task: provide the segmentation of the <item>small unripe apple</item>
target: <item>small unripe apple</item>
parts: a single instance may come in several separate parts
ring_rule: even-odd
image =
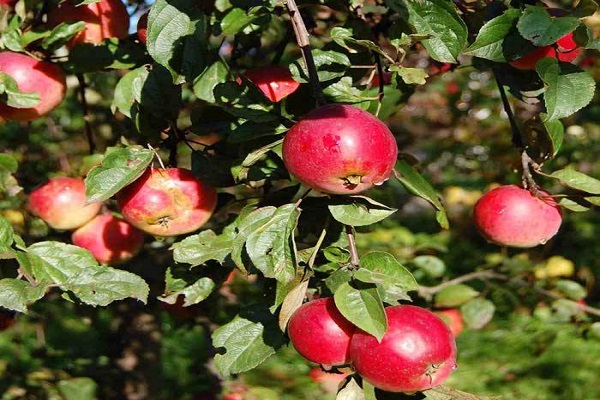
[[[168,168],[164,169],[148,168],[140,178],[120,191],[116,196],[119,207],[124,218],[130,223],[142,231],[158,237],[176,236],[197,230],[209,220],[216,206],[217,200],[216,190],[198,180],[190,170],[179,168]]]
[[[278,102],[296,91],[300,85],[300,83],[294,80],[288,68],[280,66],[271,65],[260,68],[248,70],[243,75],[260,89],[265,96],[272,102]]]
[[[505,185],[493,189],[484,194],[477,202],[474,207],[474,221],[481,234],[490,242],[503,246],[527,248],[536,246],[545,243],[557,233],[560,227],[562,220],[560,209],[556,203],[546,192],[540,191],[540,197],[534,196],[530,191],[514,185]]]
[[[137,24],[137,36],[141,43],[146,44],[147,40],[147,33],[148,17],[149,11],[148,11],[143,14],[140,17]]]
[[[64,22],[73,22],[82,21],[86,23],[85,29],[77,34],[67,43],[70,48],[81,43],[88,43],[97,44],[108,38],[124,38],[128,36],[129,24],[130,17],[125,6],[121,0],[104,0],[94,3],[78,5],[72,0],[66,0],[61,3],[50,11],[48,15],[48,23],[50,27],[54,27]]]
[[[344,318],[335,305],[333,298],[320,298],[306,303],[296,310],[290,318],[287,331],[291,342],[294,347],[303,357],[312,362],[324,365],[333,366],[343,365],[350,363],[349,352],[349,343],[356,326]]]
[[[72,243],[90,251],[99,263],[109,265],[116,265],[121,264],[129,260],[139,253],[142,248],[144,241],[144,234],[125,221],[110,214],[103,214],[97,216],[87,223],[73,232],[72,237]]]
[[[389,328],[380,342],[373,336],[359,329],[354,334],[350,342],[350,355],[355,370],[367,381],[381,390],[393,392],[413,392],[425,390],[443,383],[455,368],[457,351],[454,336],[446,324],[432,312],[419,307],[408,305],[400,305],[385,308]]]
[[[77,178],[60,177],[50,178],[49,181],[32,191],[29,197],[29,210],[35,215],[42,219],[51,227],[58,230],[64,230],[75,229],[85,224],[98,214],[102,205],[99,203],[93,203],[86,206],[86,194],[84,179]]]
[[[8,52],[0,52],[0,73],[4,73],[8,75],[16,81],[19,91],[26,93],[36,92],[40,96],[40,101],[35,107],[27,108],[14,108],[0,102],[0,120],[28,121],[37,119],[53,110],[63,101],[66,91],[66,82],[64,73],[58,66],[49,62],[41,61],[27,55],[6,51]]]
[[[366,111],[350,105],[330,104],[313,110],[293,126],[286,135],[283,144],[283,160],[288,171],[303,184],[311,188],[325,193],[338,194],[357,194],[382,183],[388,179],[396,162],[398,150],[394,136],[384,123]]]
[[[459,335],[463,331],[464,327],[464,323],[461,311],[457,309],[453,308],[446,308],[448,309],[438,310],[433,312],[444,321],[448,326],[455,337]]]

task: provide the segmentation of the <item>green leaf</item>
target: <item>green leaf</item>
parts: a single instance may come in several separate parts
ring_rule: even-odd
[[[86,29],[86,21],[78,21],[74,22],[62,23],[57,26],[53,28],[49,35],[44,38],[42,42],[42,46],[44,49],[52,51],[57,49],[64,45],[72,38],[78,33]]]
[[[501,400],[502,396],[486,396],[473,394],[461,391],[450,387],[445,385],[439,385],[425,391],[421,392],[426,396],[424,400]]]
[[[88,250],[69,244],[58,242],[45,241],[32,244],[27,250],[27,255],[31,263],[33,275],[38,282],[53,284],[64,285],[73,277],[79,274],[83,270],[93,268],[99,264],[94,257]]]
[[[561,198],[558,204],[562,207],[574,212],[582,212],[589,211],[590,209],[589,205],[585,204],[585,202],[582,202],[581,199],[577,198]]]
[[[351,64],[350,60],[345,54],[333,51],[326,51],[317,49],[313,49],[312,52],[320,83],[343,77]],[[308,71],[302,58],[301,58],[290,65],[290,71],[295,81],[306,83],[309,81],[308,76]]]
[[[422,35],[429,35],[429,39],[421,41],[431,57],[437,61],[444,62],[456,63],[458,56],[467,43],[467,27],[458,14],[453,2],[445,0],[424,0],[414,1],[392,0],[386,0],[386,3],[393,9],[400,12],[402,16],[407,17],[408,24],[412,26],[417,34]]]
[[[226,376],[244,372],[252,369],[259,365],[276,352],[278,348],[282,346],[285,340],[283,334],[279,328],[276,317],[268,311],[257,306],[253,307],[243,310],[230,322],[220,327],[213,332],[212,337],[214,347],[221,353],[214,356],[215,366],[221,375]]]
[[[97,399],[96,395],[98,387],[95,381],[90,378],[84,377],[74,378],[59,381],[57,385],[59,392],[64,400],[95,400]]]
[[[19,91],[17,83],[12,77],[0,71],[0,101],[11,107],[18,108],[31,108],[37,106],[41,100],[38,92],[27,92],[27,93]]]
[[[481,298],[476,298],[462,305],[460,309],[464,320],[468,327],[475,329],[479,329],[481,328],[491,321],[495,312],[495,306],[491,301]]]
[[[551,177],[558,180],[562,184],[567,187],[596,195],[600,195],[600,180],[589,176],[583,173],[570,169],[561,169],[553,172],[550,176]]]
[[[342,284],[349,283],[352,279],[352,275],[347,269],[343,268],[339,268],[330,274],[324,281],[327,288],[330,292],[335,293]]]
[[[180,293],[184,295],[184,301],[183,306],[186,307],[199,303],[203,301],[214,291],[215,287],[215,282],[211,279],[207,277],[202,277],[195,282],[191,285],[182,290]]]
[[[93,168],[88,174],[85,179],[87,203],[93,203],[105,201],[122,189],[139,178],[151,163],[154,156],[153,150],[145,149],[140,146],[129,146],[124,148],[110,148],[103,159],[102,164]]]
[[[340,285],[334,293],[334,300],[337,308],[343,316],[359,328],[375,337],[380,342],[387,329],[387,318],[384,309],[383,303],[376,288],[372,287],[361,289],[357,289],[353,287],[348,282]]]
[[[250,212],[238,218],[236,231],[238,231],[231,245],[231,257],[238,269],[247,270],[245,263],[248,261],[244,259],[245,254],[245,243],[248,237],[264,225],[269,222],[273,215],[277,211],[276,207],[261,207]]]
[[[348,43],[356,45],[377,53],[385,57],[389,55],[382,48],[372,41],[363,39],[357,39],[353,37],[353,32],[351,29],[340,27],[334,27],[330,33],[330,37],[339,45],[347,49],[351,53],[356,53],[357,51],[353,48],[348,46]]]
[[[521,14],[520,9],[508,9],[501,15],[492,19],[484,24],[480,29],[474,42],[465,50],[465,54],[470,55],[497,62],[503,62],[507,61],[505,55],[505,39],[509,34],[515,25],[517,20]]]
[[[264,25],[270,21],[270,10],[266,7],[252,7],[247,10],[236,8],[231,9],[221,20],[222,35],[235,35],[251,24],[255,23],[260,19],[265,21],[261,21]]]
[[[12,310],[24,313],[28,311],[27,306],[32,303],[42,298],[45,294],[47,289],[47,285],[41,284],[35,287],[23,280],[6,278],[0,280],[0,306]]]
[[[184,289],[188,285],[184,279],[175,278],[172,273],[171,267],[168,267],[165,273],[165,293],[168,294],[172,293],[179,292]],[[170,305],[175,302],[171,303],[167,301]]]
[[[517,27],[521,35],[538,47],[552,45],[560,38],[573,31],[581,24],[578,18],[569,16],[561,17],[551,17],[546,8],[527,5],[522,15],[517,22]]]
[[[395,176],[409,192],[427,201],[435,207],[439,211],[438,221],[442,227],[447,229],[449,227],[444,207],[440,200],[440,196],[426,179],[411,165],[405,160],[400,159],[396,164],[395,169]]]
[[[4,247],[8,247],[12,246],[14,239],[14,231],[9,221],[2,217],[0,217],[0,248]]]
[[[391,72],[395,72],[407,85],[415,84],[418,85],[422,85],[426,83],[426,79],[428,75],[425,70],[418,68],[410,68],[404,67],[397,65],[393,65],[389,68]]]
[[[287,204],[278,208],[269,219],[256,230],[249,235],[245,245],[248,255],[256,268],[262,272],[266,277],[273,278],[279,281],[289,282],[295,278],[296,272],[296,250],[294,242],[294,233],[300,214],[300,212],[296,204]]]
[[[539,75],[546,85],[546,89],[544,93],[544,101],[547,115],[545,121],[567,117],[589,104],[593,97],[595,92],[596,84],[592,76],[587,73],[576,66],[569,63],[559,63],[555,58],[543,58],[537,62],[536,69]]]
[[[9,173],[16,173],[18,169],[18,161],[12,155],[8,154],[0,154],[0,169],[4,169],[5,170]]]
[[[584,299],[588,295],[587,291],[583,286],[576,282],[569,280],[561,279],[556,282],[556,288],[563,293],[569,298],[577,301]]]
[[[215,260],[222,263],[232,250],[233,240],[235,236],[232,230],[226,230],[221,235],[217,235],[211,230],[205,230],[197,234],[188,236],[181,241],[173,244],[172,247],[174,260],[178,263],[185,263],[194,266],[201,265],[210,260]]]
[[[446,270],[446,266],[443,260],[437,257],[429,255],[421,255],[414,258],[412,262],[415,266],[423,270],[430,276],[436,278],[443,276]]]
[[[323,93],[330,99],[334,102],[353,103],[357,103],[365,101],[361,91],[357,88],[353,87],[352,78],[345,76],[338,81],[331,84],[324,88]]]
[[[285,331],[290,318],[297,309],[302,305],[303,301],[306,296],[309,280],[307,279],[302,281],[293,287],[287,294],[282,302],[280,310],[278,319],[279,327],[282,331]]]
[[[440,308],[455,307],[459,306],[471,300],[479,295],[479,292],[467,285],[463,284],[456,284],[444,288],[437,293],[436,293],[434,301],[435,306]]]
[[[360,258],[360,268],[354,274],[354,278],[363,282],[380,285],[387,290],[395,289],[398,292],[403,292],[402,299],[410,299],[406,294],[407,291],[417,290],[419,286],[413,275],[391,254],[383,252],[371,252]]]
[[[354,226],[363,226],[372,224],[381,221],[397,211],[397,210],[384,205],[364,196],[347,196],[349,197],[337,198],[330,203],[328,207],[334,219],[343,224]]]
[[[593,0],[581,0],[577,2],[576,7],[572,10],[572,15],[577,18],[584,18],[593,15],[598,9],[598,4]]]
[[[212,64],[201,74],[193,81],[193,91],[195,96],[200,99],[212,103],[216,102],[214,94],[214,90],[217,85],[226,82],[229,74],[229,71],[227,66],[223,60],[218,60]]]

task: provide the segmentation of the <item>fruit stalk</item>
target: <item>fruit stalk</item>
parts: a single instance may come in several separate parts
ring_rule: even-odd
[[[79,94],[80,94],[83,117],[85,129],[85,133],[88,143],[89,150],[89,154],[92,155],[95,153],[96,146],[92,129],[91,125],[89,121],[89,107],[87,102],[86,93],[86,85],[84,75],[81,73],[76,74],[78,80],[79,86]]]
[[[511,128],[512,134],[512,142],[514,146],[520,149],[524,149],[525,148],[520,130],[517,124],[504,88],[499,78],[497,71],[493,69],[493,72],[500,94],[504,110],[507,114]]]

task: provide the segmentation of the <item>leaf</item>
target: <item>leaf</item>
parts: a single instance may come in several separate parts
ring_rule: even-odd
[[[363,282],[380,285],[386,289],[395,289],[404,293],[403,298],[409,298],[406,294],[407,291],[417,290],[419,286],[413,275],[391,254],[383,252],[371,252],[363,256],[360,260],[360,268],[354,274],[354,278]]]
[[[408,85],[414,84],[421,85],[426,84],[426,79],[428,75],[425,70],[418,68],[408,68],[396,65],[393,65],[389,68],[391,72],[396,72],[404,82]]]
[[[563,17],[551,17],[546,8],[527,5],[523,13],[517,23],[517,27],[521,35],[526,39],[530,41],[536,46],[540,47],[554,44],[559,39],[576,29],[580,24],[578,18],[569,16]]]
[[[87,203],[93,203],[105,201],[114,195],[126,186],[138,179],[148,167],[152,161],[154,154],[151,150],[142,148],[141,146],[128,146],[128,147],[116,149],[109,149],[103,159],[102,164],[93,168],[88,174],[85,179]]]
[[[464,320],[468,327],[475,329],[479,329],[481,328],[491,321],[495,312],[495,306],[491,301],[481,298],[475,298],[462,305],[460,309]]]
[[[204,264],[206,261],[215,260],[219,262],[223,262],[227,256],[231,253],[233,244],[234,234],[231,230],[226,230],[220,235],[215,234],[212,230],[205,230],[195,235],[188,236],[180,242],[174,243],[171,247],[174,259],[177,263],[183,263],[190,264],[192,267]]]
[[[245,243],[250,235],[268,222],[276,211],[276,207],[269,206],[256,209],[238,218],[236,231],[238,231],[231,245],[231,257],[237,267],[243,270],[246,270],[245,261],[243,257],[245,248]]]
[[[347,282],[340,285],[334,293],[334,297],[335,305],[343,316],[359,328],[377,338],[380,342],[387,329],[387,318],[384,309],[383,303],[376,288],[372,287],[364,289],[356,289]]]
[[[305,280],[294,286],[285,297],[282,303],[278,318],[279,328],[283,331],[285,331],[290,318],[297,309],[302,305],[303,301],[306,296],[309,280]]]
[[[215,366],[221,375],[226,376],[243,372],[253,369],[275,353],[278,348],[282,346],[285,340],[283,334],[278,328],[277,319],[268,311],[257,306],[253,306],[242,311],[230,322],[216,329],[212,334],[213,346],[219,351],[224,351],[224,353],[216,354],[214,358]]]
[[[589,176],[583,173],[570,169],[562,169],[553,172],[550,176],[551,177],[558,180],[563,185],[573,189],[596,195],[600,195],[600,180]]]
[[[353,83],[351,77],[344,76],[338,81],[331,84],[324,88],[323,93],[330,99],[334,102],[353,103],[357,103],[365,101],[361,91],[357,88],[353,87]]]
[[[147,68],[144,66],[130,71],[121,77],[117,83],[114,90],[113,100],[111,106],[111,110],[114,114],[117,110],[119,111],[129,118],[132,118],[132,112],[137,107],[136,102],[136,93],[134,93],[134,82],[140,79],[145,79],[148,73]]]
[[[5,247],[11,247],[13,243],[14,239],[14,231],[9,221],[2,217],[0,217],[0,248]]]
[[[437,278],[443,276],[446,270],[446,266],[443,260],[437,257],[429,255],[420,255],[413,258],[412,263],[417,267],[425,271],[430,277]]]
[[[449,227],[448,222],[443,204],[441,203],[439,195],[427,180],[411,165],[405,160],[400,159],[396,164],[395,169],[395,176],[409,192],[427,201],[435,207],[439,212],[438,221],[442,227],[446,229]]]
[[[589,211],[590,207],[582,202],[581,199],[577,198],[573,199],[574,198],[561,198],[559,202],[558,201],[559,206],[563,207],[571,211],[576,212],[582,212]]]
[[[572,15],[577,18],[584,18],[593,15],[598,9],[598,4],[593,0],[579,0],[576,5],[572,12]]]
[[[457,62],[457,58],[463,48],[467,43],[467,29],[465,24],[460,17],[452,2],[445,0],[424,0],[414,1],[386,0],[386,3],[393,9],[400,12],[405,18],[408,13],[407,20],[408,24],[412,26],[417,34],[422,35],[429,35],[428,39],[421,41],[430,56],[437,61],[455,63]]]
[[[42,42],[42,47],[45,49],[50,51],[58,49],[64,45],[72,38],[78,33],[86,29],[86,21],[78,21],[74,22],[62,23],[52,29],[48,36],[45,37]]]
[[[359,386],[354,377],[352,377],[341,390],[337,393],[335,400],[365,400],[365,396],[363,392],[363,389]]]
[[[484,24],[480,29],[475,40],[463,53],[496,62],[506,62],[505,51],[505,38],[509,35],[521,13],[520,9],[508,9],[503,14],[492,19]]]
[[[77,378],[73,378],[59,381],[57,385],[59,392],[64,400],[96,400],[96,397],[98,386],[95,381],[90,378],[84,377]]]
[[[357,39],[353,37],[353,31],[350,29],[342,27],[334,27],[330,33],[330,37],[339,45],[347,49],[350,53],[354,53],[358,52],[353,48],[349,47],[347,43],[353,44],[364,48],[377,53],[385,57],[388,57],[388,54],[382,48],[372,41],[363,39]]]
[[[569,63],[559,63],[555,58],[543,58],[536,63],[536,70],[546,86],[544,93],[544,101],[547,115],[544,121],[555,120],[561,118],[567,117],[589,104],[593,97],[595,92],[596,84],[593,78],[586,72],[576,66]]]
[[[561,279],[556,282],[556,288],[559,290],[571,299],[578,301],[584,299],[588,295],[587,291],[583,286],[576,282],[569,280]]]
[[[445,385],[439,385],[429,389],[422,392],[426,395],[426,400],[500,400],[502,396],[486,396],[473,394],[461,391],[450,387]]]
[[[32,266],[32,272],[35,278],[38,282],[45,283],[63,285],[83,270],[99,266],[95,258],[88,250],[69,244],[58,242],[46,241],[35,243],[27,248],[27,254]]]
[[[43,284],[35,287],[25,281],[18,279],[5,278],[0,280],[0,306],[12,310],[24,313],[28,311],[27,306],[32,303],[42,298],[45,294],[48,286]]]
[[[384,205],[364,196],[350,196],[340,199],[336,199],[327,206],[334,219],[343,224],[354,226],[363,226],[372,224],[381,221],[397,211],[397,210]]]
[[[343,77],[351,64],[350,60],[345,54],[333,51],[326,51],[317,49],[313,49],[312,52],[320,83]],[[308,72],[302,58],[301,58],[290,65],[290,71],[294,79],[295,80],[301,83],[306,83],[309,81],[308,76]]]
[[[214,291],[215,287],[215,282],[211,278],[207,277],[202,277],[196,281],[196,282],[182,290],[180,293],[184,295],[184,301],[183,306],[186,307],[199,303],[203,301]]]
[[[259,18],[267,17],[263,24],[270,22],[270,13],[268,7],[252,7],[247,10],[239,8],[232,8],[221,20],[221,29],[223,35],[234,35],[238,33],[248,26],[256,22]]]
[[[16,81],[12,77],[0,71],[0,101],[11,107],[18,108],[29,108],[36,107],[40,101],[40,97],[38,92],[21,92],[18,88]]]
[[[254,266],[264,274],[267,278],[274,278],[279,281],[289,282],[295,278],[296,272],[296,251],[294,241],[294,231],[296,227],[300,213],[296,204],[287,204],[278,208],[269,219],[269,220],[248,236],[245,247],[248,254]]]
[[[463,284],[457,284],[448,286],[439,291],[435,296],[434,303],[436,307],[444,308],[451,307],[457,307],[471,300],[479,295],[479,292],[467,285]]]
[[[193,81],[193,91],[195,96],[200,99],[211,103],[215,103],[214,89],[218,84],[226,82],[229,74],[229,71],[227,66],[223,60],[218,60],[212,64],[200,75]]]

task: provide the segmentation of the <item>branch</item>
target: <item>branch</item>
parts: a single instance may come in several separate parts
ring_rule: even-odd
[[[76,74],[79,84],[79,90],[81,101],[82,107],[83,117],[85,128],[85,134],[88,142],[89,150],[89,154],[94,154],[96,147],[93,134],[91,125],[89,121],[89,108],[86,97],[86,86],[84,75],[81,73]]]
[[[350,263],[354,268],[358,268],[359,264],[359,259],[358,252],[355,241],[355,233],[353,227],[347,224],[345,227],[348,240],[349,244],[350,259]]]
[[[494,68],[493,73],[501,96],[503,107],[508,117],[510,123],[512,134],[512,142],[514,146],[520,149],[524,149],[525,147],[523,142],[521,133],[515,118],[504,88],[499,78],[497,71]]]
[[[418,292],[419,296],[429,300],[434,295],[444,289],[451,286],[474,280],[496,279],[505,280],[506,276],[489,270],[484,270],[482,271],[478,271],[472,272],[450,280],[444,282],[438,285],[429,287],[427,286],[420,286]]]
[[[289,13],[296,38],[297,43],[301,50],[303,59],[307,68],[309,77],[309,81],[312,87],[313,93],[318,106],[325,104],[325,101],[321,86],[319,81],[318,74],[312,54],[309,39],[309,34],[298,8],[294,0],[289,0],[285,3]]]

